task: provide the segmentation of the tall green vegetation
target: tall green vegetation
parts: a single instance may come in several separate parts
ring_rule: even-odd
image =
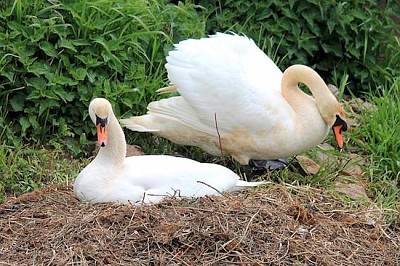
[[[369,101],[377,107],[370,110],[365,110],[361,118],[360,125],[353,130],[351,138],[360,148],[360,152],[369,157],[371,164],[366,174],[370,180],[370,189],[378,200],[385,206],[396,205],[400,207],[399,203],[400,199],[400,104],[400,75],[393,79],[393,82],[387,87],[380,88],[368,97]]]
[[[85,116],[89,101],[95,96],[107,97],[112,102],[118,115],[128,111],[143,112],[148,102],[155,97],[154,90],[165,80],[164,64],[165,54],[173,44],[183,38],[203,36],[204,32],[204,19],[195,10],[195,6],[191,4],[172,5],[160,0],[138,0],[132,1],[114,0],[72,1],[20,0],[6,0],[1,2],[0,25],[0,98],[2,118],[0,126],[10,126],[14,134],[28,139],[46,143],[50,138],[67,140],[81,139],[81,143],[86,140],[86,134],[93,130]],[[76,154],[80,149],[69,145]]]

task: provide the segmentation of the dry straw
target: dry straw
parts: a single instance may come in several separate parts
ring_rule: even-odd
[[[322,191],[307,187],[276,186],[220,197],[207,197],[195,200],[184,200],[168,199],[160,204],[147,206],[131,206],[112,204],[89,205],[78,202],[69,187],[52,186],[8,200],[0,206],[0,265],[210,265],[373,265],[400,265],[400,231],[398,227],[385,225],[381,219],[381,210],[347,205],[326,195]]]

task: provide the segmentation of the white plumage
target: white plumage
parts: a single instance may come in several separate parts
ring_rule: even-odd
[[[189,197],[199,197],[207,195],[219,195],[224,192],[230,192],[260,185],[265,182],[248,182],[239,180],[239,176],[229,169],[219,165],[199,162],[184,158],[162,155],[150,155],[126,157],[126,144],[123,131],[113,113],[110,102],[102,98],[97,98],[92,101],[89,107],[89,113],[92,121],[96,124],[99,144],[103,146],[94,160],[79,173],[74,185],[74,192],[80,200],[94,203],[99,202],[115,202],[136,204],[137,203],[156,203],[166,197],[176,196]],[[97,121],[104,121],[103,126]]]
[[[301,65],[292,66],[282,73],[269,57],[262,52],[250,38],[233,34],[218,33],[208,38],[185,40],[175,45],[175,49],[168,54],[166,67],[169,79],[174,86],[160,90],[164,92],[177,90],[180,95],[149,103],[147,115],[120,120],[122,124],[133,131],[151,132],[179,144],[197,146],[214,155],[231,155],[242,164],[247,164],[250,159],[276,159],[295,155],[308,150],[319,144],[326,138],[328,132],[339,116],[344,131],[345,113],[320,76],[311,68]],[[305,83],[313,93],[314,98],[302,92],[297,86],[299,82]],[[341,138],[341,130],[337,130],[336,138]]]

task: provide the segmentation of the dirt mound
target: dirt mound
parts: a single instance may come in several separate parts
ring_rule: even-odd
[[[346,205],[318,190],[307,187],[285,187],[281,185],[220,197],[208,197],[190,200],[181,200],[169,199],[157,205],[144,206],[131,206],[112,204],[87,205],[79,202],[74,196],[70,187],[51,186],[7,201],[0,206],[0,265],[102,265],[106,264],[121,265],[264,265],[308,264],[327,265],[400,265],[400,228],[383,225],[380,210]]]

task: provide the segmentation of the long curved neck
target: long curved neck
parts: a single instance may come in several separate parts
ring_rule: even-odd
[[[108,142],[105,147],[101,147],[99,152],[95,159],[96,160],[101,162],[101,163],[114,165],[114,166],[122,164],[126,156],[126,145],[125,136],[121,127],[118,121],[112,113],[109,117],[108,130]]]
[[[328,110],[330,110],[332,103],[336,101],[335,97],[330,92],[327,86],[321,77],[313,70],[307,66],[299,65],[293,65],[285,70],[282,78],[281,89],[282,95],[294,110],[293,114],[295,118],[294,130],[295,132],[294,141],[301,141],[304,145],[311,148],[317,145],[325,139],[329,129],[328,124],[322,115]],[[312,91],[313,98],[299,89],[298,84],[303,83]]]
[[[282,80],[282,95],[292,107],[298,115],[301,115],[303,119],[311,118],[317,115],[324,118],[324,113],[331,109],[333,105],[337,102],[336,98],[330,92],[327,86],[319,74],[309,67],[302,65],[293,65],[285,70]],[[303,83],[309,88],[312,93],[313,97],[309,96],[298,88],[298,83]],[[319,110],[315,113],[315,106]],[[328,124],[325,117],[324,121]]]

